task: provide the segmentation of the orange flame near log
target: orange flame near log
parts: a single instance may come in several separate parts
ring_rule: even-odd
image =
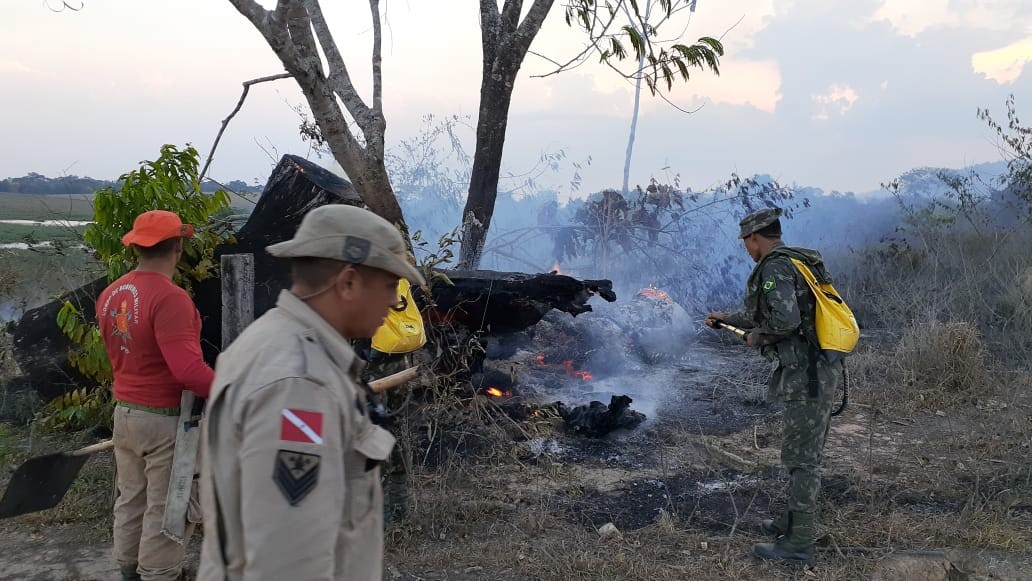
[[[485,390],[487,394],[496,397],[503,397],[505,392],[495,387],[490,387]]]
[[[572,360],[567,360],[563,362],[563,366],[567,375],[571,377],[576,377],[585,381],[589,381],[593,380],[593,376],[591,372],[578,370],[575,369]],[[551,365],[545,362],[545,355],[541,354],[536,354],[535,359],[538,366],[546,366]]]
[[[673,302],[670,296],[666,292],[661,290],[650,284],[649,286],[644,288],[639,291],[638,295],[652,298],[669,302]]]

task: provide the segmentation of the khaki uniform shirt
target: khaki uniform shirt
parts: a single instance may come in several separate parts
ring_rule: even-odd
[[[289,292],[282,291],[275,307],[248,327],[218,359],[202,440],[205,448],[201,482],[205,532],[198,580],[382,580],[383,508],[379,463],[388,457],[395,438],[369,420],[364,390],[356,380],[362,364],[346,341],[315,312]]]

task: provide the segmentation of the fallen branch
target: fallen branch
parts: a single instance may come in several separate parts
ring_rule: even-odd
[[[707,440],[704,444],[705,449],[714,456],[732,464],[742,472],[749,472],[755,468],[755,463],[748,461],[737,455],[722,449],[715,444]]]

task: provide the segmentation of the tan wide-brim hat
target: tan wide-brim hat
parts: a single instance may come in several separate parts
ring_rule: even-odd
[[[285,258],[310,257],[320,257],[377,268],[394,274],[416,285],[425,285],[425,280],[419,271],[409,262],[407,249],[401,233],[385,219],[367,210],[350,205],[330,204],[313,209],[304,216],[293,239],[267,246],[266,250],[273,256]]]

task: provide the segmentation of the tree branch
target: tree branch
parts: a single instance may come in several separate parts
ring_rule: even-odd
[[[586,61],[588,53],[598,48],[598,42],[605,36],[606,32],[616,19],[615,10],[610,16],[609,21],[605,23],[599,36],[595,38],[591,38],[589,30],[590,42],[583,50],[564,64],[552,71],[541,75],[531,75],[532,78],[543,78],[558,74],[565,71],[574,63],[580,61],[577,66]],[[596,14],[595,18],[598,19]]]
[[[269,25],[268,23],[270,12],[266,10],[254,0],[229,0],[231,4],[257,28],[262,34],[268,38],[269,34]]]
[[[515,33],[519,25],[519,16],[522,9],[522,0],[505,0],[500,17],[500,23],[502,28],[501,32],[503,37],[508,37]]]
[[[274,75],[254,79],[243,82],[243,91],[235,107],[227,117],[223,120],[205,163],[199,175],[198,182],[202,181],[205,177],[222,136],[230,121],[239,111],[242,107],[251,86],[259,83],[272,81],[291,77],[291,73],[282,73]]]
[[[372,64],[373,84],[373,101],[372,108],[376,115],[382,117],[382,54],[381,50],[382,40],[381,21],[378,6],[380,0],[370,0],[370,4],[372,15],[374,37],[373,44]]]
[[[364,132],[368,132],[370,120],[370,109],[360,97],[350,77],[348,70],[338,49],[317,0],[305,0],[311,23],[328,62],[330,69],[327,77],[331,86],[341,99],[348,111]],[[374,22],[378,22],[378,11],[374,16]]]
[[[538,33],[555,0],[535,0],[524,19],[519,25],[515,33],[516,43],[519,47],[522,61],[522,55],[525,55],[531,43]]]
[[[480,16],[482,36],[483,68],[483,76],[490,75],[491,64],[494,60],[498,45],[500,34],[500,29],[499,20],[500,16],[496,0],[481,0],[480,7]]]

